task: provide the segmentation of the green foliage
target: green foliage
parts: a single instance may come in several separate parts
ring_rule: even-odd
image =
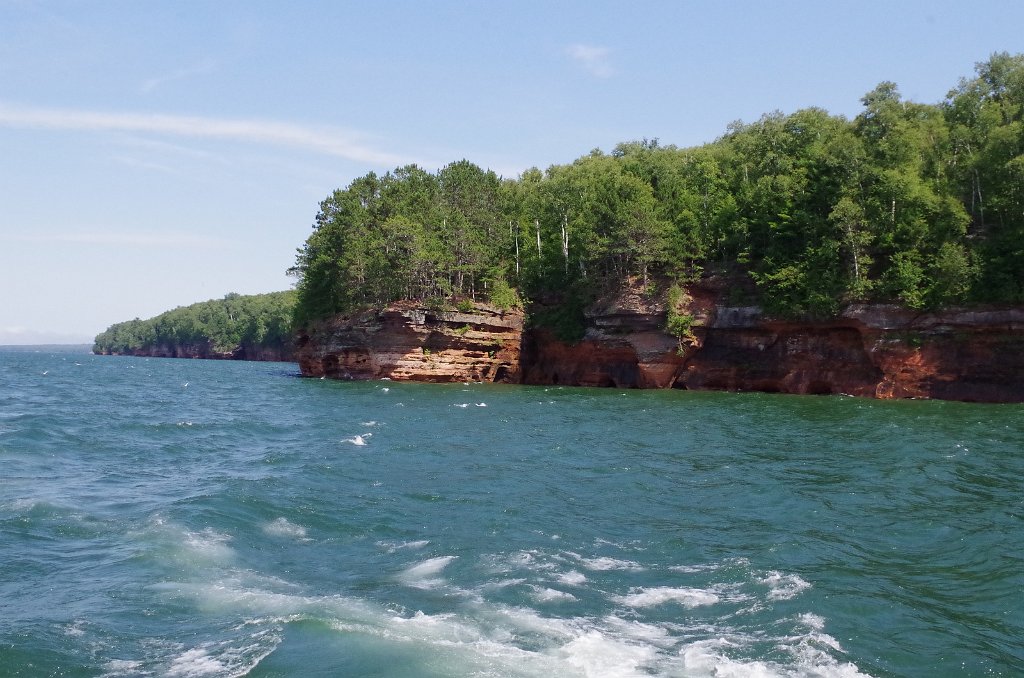
[[[531,305],[528,320],[529,326],[547,330],[563,343],[576,344],[584,338],[586,330],[585,310],[593,300],[591,290],[580,284],[566,290],[561,295],[547,299],[545,303],[535,303]]]
[[[818,108],[768,113],[752,124],[734,123],[719,141],[697,148],[682,149],[649,140],[619,144],[610,155],[596,150],[570,164],[528,170],[516,179],[501,179],[463,159],[432,174],[412,165],[381,176],[370,173],[326,198],[292,271],[298,278],[297,323],[404,299],[437,304],[485,298],[500,308],[517,308],[523,298],[542,301],[531,308],[535,323],[557,329],[563,337],[582,337],[582,299],[638,281],[646,287],[656,279],[695,280],[706,270],[726,270],[751,282],[742,294],[776,316],[829,317],[850,302],[898,302],[917,309],[978,302],[1024,303],[1024,56],[999,53],[976,65],[976,77],[962,80],[939,105],[905,101],[894,83],[884,81],[863,97],[863,111],[851,121]]]
[[[491,282],[490,297],[490,303],[501,310],[506,311],[513,309],[521,309],[523,304],[515,288],[512,288],[504,278],[499,278]]]
[[[666,328],[667,333],[677,338],[679,342],[679,348],[681,352],[685,345],[695,339],[692,329],[695,318],[691,313],[680,313],[680,307],[685,299],[684,293],[678,284],[672,284],[667,293],[667,305]]]
[[[292,318],[296,300],[296,292],[289,291],[247,296],[230,293],[220,300],[212,300],[174,309],[148,320],[137,319],[113,325],[95,338],[93,351],[103,353],[126,353],[158,346],[209,346],[216,352],[232,352],[242,348],[281,348],[289,346],[292,340]]]

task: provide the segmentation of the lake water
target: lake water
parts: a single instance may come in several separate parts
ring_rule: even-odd
[[[373,382],[347,383],[297,378],[295,365],[109,357],[46,351],[0,353],[0,676],[1019,676],[1024,669],[1024,406],[919,401],[885,402],[839,397]]]

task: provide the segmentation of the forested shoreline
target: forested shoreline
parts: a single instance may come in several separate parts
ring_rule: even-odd
[[[96,337],[93,348],[94,353],[107,354],[129,354],[163,350],[228,355],[232,354],[247,355],[267,350],[280,355],[290,355],[292,344],[292,324],[296,294],[293,290],[257,295],[241,295],[231,292],[221,299],[211,300],[177,308],[149,319],[135,319],[113,325]]]
[[[733,122],[722,137],[701,147],[679,148],[651,139],[619,144],[609,154],[596,149],[570,164],[528,170],[515,179],[502,178],[463,159],[432,173],[411,164],[380,176],[371,172],[323,200],[312,232],[289,272],[297,277],[296,327],[361,308],[382,307],[399,300],[417,300],[427,306],[450,307],[468,299],[488,301],[503,308],[526,303],[535,322],[565,322],[601,293],[628,285],[668,296],[706,275],[730,279],[733,303],[756,304],[777,317],[819,319],[834,317],[847,303],[896,303],[911,309],[934,309],[952,305],[1021,304],[1024,295],[1024,56],[999,53],[976,65],[974,77],[962,79],[941,103],[925,104],[904,100],[894,82],[883,82],[863,97],[863,111],[851,120],[817,108],[768,113],[753,123]]]

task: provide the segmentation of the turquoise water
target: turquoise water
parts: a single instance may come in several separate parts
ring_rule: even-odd
[[[839,397],[304,380],[292,365],[101,357],[80,354],[0,352],[0,676],[1011,676],[1024,672],[1024,407],[936,402],[881,402]]]

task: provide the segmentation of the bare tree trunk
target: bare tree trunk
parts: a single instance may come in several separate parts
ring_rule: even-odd
[[[541,241],[539,219],[535,219],[536,239],[538,255],[539,259],[541,255]]]
[[[568,251],[569,237],[567,227],[567,215],[563,213],[562,236],[562,248],[564,260],[564,268],[566,276],[568,275],[569,249]]]
[[[518,229],[514,230],[515,252],[515,259],[517,282],[520,275],[520,249],[519,244]],[[512,223],[510,220],[510,230],[512,227]]]
[[[979,215],[982,225],[982,230],[984,231],[985,222],[984,217],[984,210],[980,179],[977,170],[974,170],[974,177],[975,191],[977,195],[978,203]],[[973,194],[972,196],[972,202],[973,200]]]
[[[851,249],[854,267],[855,279],[859,285],[860,280],[859,269],[859,252],[854,239],[852,225],[848,223],[846,226],[847,234]]]

